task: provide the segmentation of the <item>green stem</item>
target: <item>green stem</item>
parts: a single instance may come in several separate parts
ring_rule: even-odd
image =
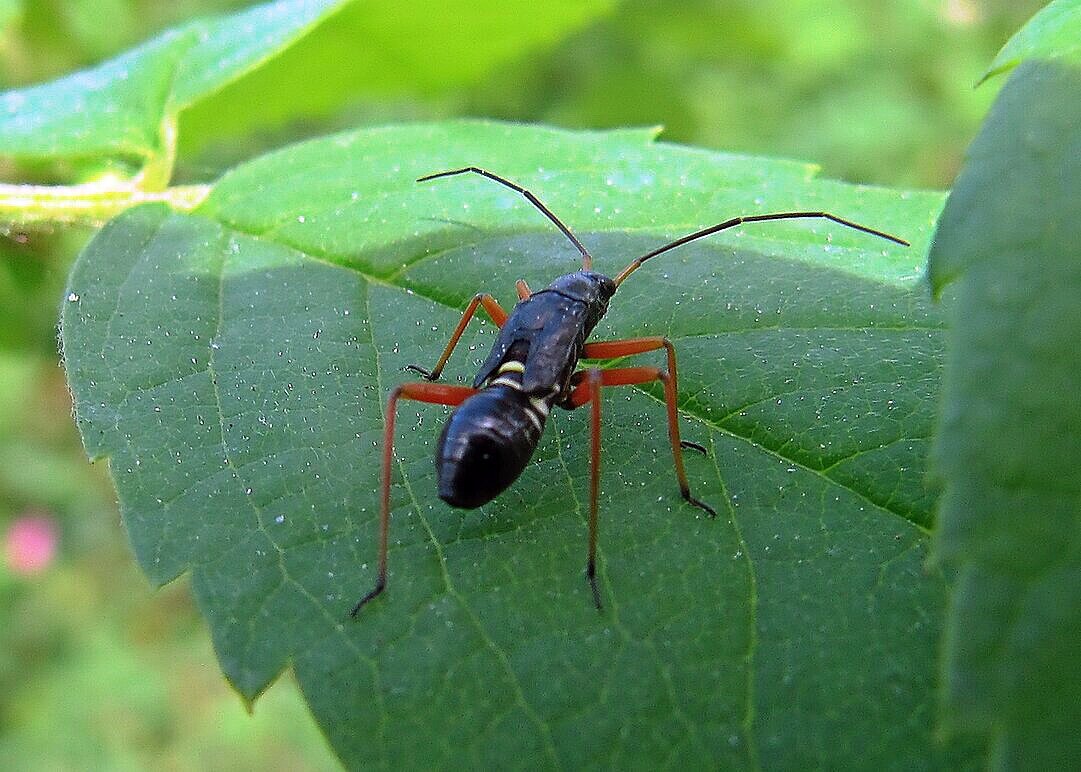
[[[98,226],[130,207],[146,202],[163,202],[179,211],[190,211],[200,204],[212,188],[207,185],[177,186],[160,191],[140,190],[130,182],[114,181],[108,183],[99,182],[70,186],[48,186],[0,184],[0,224],[16,227],[45,223],[56,224],[78,224]]]

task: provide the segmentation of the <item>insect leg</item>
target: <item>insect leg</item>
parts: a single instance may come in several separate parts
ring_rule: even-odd
[[[667,371],[672,382],[672,390],[678,394],[678,382],[676,360],[674,346],[668,338],[663,336],[651,336],[621,340],[588,343],[584,345],[583,358],[592,359],[609,359],[639,354],[665,348],[667,353]],[[681,447],[696,450],[706,455],[706,449],[697,443],[686,441],[680,441]]]
[[[524,300],[531,296],[531,291],[524,279],[519,279],[516,283],[516,287],[519,299]]]
[[[596,580],[596,557],[598,510],[600,450],[601,414],[601,394],[600,389],[602,381],[601,371],[597,369],[589,369],[586,375],[586,385],[588,389],[588,398],[591,403],[591,460],[588,556],[586,575],[590,585],[595,605],[598,610],[603,609]]]
[[[716,511],[709,505],[694,497],[691,493],[684,465],[678,423],[677,396],[674,386],[674,380],[666,371],[651,367],[630,367],[601,370],[601,385],[608,386],[640,384],[660,380],[664,383],[668,423],[668,432],[673,454],[673,459],[681,494],[687,502],[704,510],[711,517],[716,517]],[[574,387],[566,404],[571,408],[579,407],[590,400],[589,384],[580,380]]]
[[[373,589],[362,598],[350,612],[354,618],[365,604],[382,593],[386,586],[390,498],[391,468],[393,460],[393,445],[397,403],[400,398],[430,403],[456,406],[475,393],[474,389],[468,387],[426,383],[406,383],[398,386],[392,391],[388,401],[383,443],[381,491],[380,533],[377,580]]]
[[[443,352],[433,369],[429,371],[417,365],[408,365],[404,369],[416,372],[429,381],[437,381],[445,365],[478,307],[482,306],[492,320],[498,327],[502,327],[506,320],[508,315],[491,295],[486,293],[478,293],[471,300]]]

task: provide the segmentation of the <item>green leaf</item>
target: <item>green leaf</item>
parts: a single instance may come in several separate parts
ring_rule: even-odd
[[[1081,675],[1076,660],[1081,631],[1081,414],[1076,377],[1081,370],[1081,267],[1076,246],[1081,242],[1081,69],[1059,62],[1027,62],[1010,78],[977,140],[946,206],[931,254],[930,273],[936,288],[956,279],[958,299],[954,309],[942,420],[935,449],[936,465],[945,482],[937,549],[940,558],[960,567],[947,633],[946,664],[947,720],[956,727],[987,732],[997,768],[1071,768],[1081,760]]]
[[[24,159],[110,159],[140,168],[154,159],[170,168],[178,135],[186,150],[195,150],[213,138],[232,136],[306,116],[324,116],[360,95],[429,93],[477,80],[491,69],[558,40],[612,9],[615,0],[558,0],[541,4],[517,0],[392,4],[338,0],[279,0],[229,15],[194,21],[173,29],[103,64],[38,86],[6,92],[0,102],[0,155]]]
[[[22,10],[22,0],[0,0],[0,35],[8,33],[9,27],[13,21],[17,19]]]
[[[654,144],[650,131],[578,133],[475,121],[357,131],[289,147],[226,175],[196,214],[180,215],[154,205],[131,210],[103,230],[74,266],[62,319],[66,364],[87,451],[110,462],[124,519],[141,565],[158,584],[189,571],[226,677],[250,700],[289,666],[333,746],[348,766],[495,766],[940,767],[962,763],[967,751],[932,740],[933,688],[946,587],[941,573],[924,569],[932,500],[922,481],[942,355],[942,319],[925,295],[919,271],[942,195],[864,188],[815,179],[812,166]],[[375,581],[382,406],[408,363],[432,365],[472,293],[489,289],[509,309],[519,276],[536,288],[580,265],[574,248],[519,196],[480,178],[460,178],[416,185],[418,175],[470,163],[485,165],[534,189],[577,232],[609,275],[663,240],[739,213],[825,208],[914,240],[910,251],[821,221],[759,224],[694,243],[649,264],[622,286],[595,338],[668,334],[679,352],[682,433],[710,450],[686,459],[693,490],[722,513],[712,521],[681,501],[671,464],[662,405],[656,389],[614,389],[605,396],[599,573],[606,610],[596,612],[584,576],[588,455],[587,416],[557,412],[524,476],[493,504],[468,512],[446,508],[435,495],[432,455],[446,409],[404,402],[398,420],[388,592],[350,621],[349,608]],[[447,382],[467,382],[493,338],[493,326],[477,320],[450,361]]]
[[[411,98],[436,94],[483,79],[489,73],[548,47],[613,10],[616,0],[547,0],[541,4],[530,0],[443,0],[405,3],[356,2],[276,60],[185,113],[181,122],[181,146],[188,152],[202,147],[209,139],[250,134],[253,128],[278,127],[301,116],[327,116],[359,98]]]
[[[111,158],[140,166],[165,158],[170,169],[177,113],[216,92],[285,49],[343,4],[343,0],[278,0],[231,15],[198,20],[170,30],[132,50],[95,67],[37,86],[6,92],[0,102],[0,155],[24,159],[70,159]]]
[[[1058,57],[1074,57],[1081,52],[1081,0],[1053,0],[1011,37],[996,56],[988,70],[981,79],[980,84],[993,76],[1012,69],[1027,59],[1046,59]]]

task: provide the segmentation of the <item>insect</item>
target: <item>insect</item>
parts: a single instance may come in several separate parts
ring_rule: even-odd
[[[570,410],[590,404],[591,466],[586,575],[596,608],[603,608],[596,575],[601,409],[601,387],[662,382],[664,389],[669,436],[677,481],[684,500],[715,518],[716,510],[692,495],[683,461],[683,448],[706,452],[702,446],[681,440],[678,426],[676,357],[672,342],[662,335],[601,342],[586,342],[620,285],[648,260],[688,243],[744,223],[817,217],[906,246],[905,240],[822,211],[796,211],[735,217],[689,234],[634,259],[612,279],[592,270],[592,255],[567,226],[530,191],[483,168],[473,166],[422,176],[418,183],[472,172],[520,193],[569,239],[582,257],[582,270],[556,278],[548,287],[533,293],[522,279],[516,284],[519,301],[509,315],[489,293],[478,293],[470,301],[439,359],[430,371],[412,364],[407,368],[421,374],[425,380],[396,386],[388,400],[383,446],[379,551],[377,583],[352,609],[352,616],[386,589],[390,486],[397,401],[406,399],[455,407],[439,438],[436,460],[439,498],[454,507],[470,509],[490,502],[517,479],[534,453],[553,405]],[[435,383],[477,308],[482,308],[499,328],[498,338],[470,387]],[[578,368],[579,359],[612,359],[663,349],[667,355],[667,367]]]

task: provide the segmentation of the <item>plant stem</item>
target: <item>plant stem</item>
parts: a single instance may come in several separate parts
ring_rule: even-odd
[[[154,192],[139,189],[129,182],[112,181],[108,183],[99,182],[70,186],[51,186],[0,184],[0,225],[19,227],[42,223],[61,224],[78,224],[98,226],[130,207],[146,202],[162,202],[179,211],[190,211],[200,204],[212,188],[207,185],[178,186]]]

